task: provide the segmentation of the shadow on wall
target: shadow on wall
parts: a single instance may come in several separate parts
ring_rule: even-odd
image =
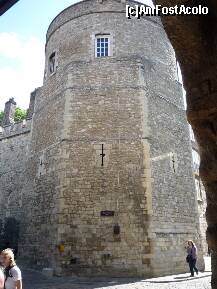
[[[7,249],[5,248],[10,248],[14,250],[15,257],[16,256],[18,252],[18,248],[19,230],[19,222],[14,218],[7,218],[3,221],[4,220],[0,220],[0,250]]]

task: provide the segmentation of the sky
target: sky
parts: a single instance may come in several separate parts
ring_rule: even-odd
[[[39,0],[35,1],[25,0],[21,0],[0,17],[0,110],[4,110],[4,104],[9,98],[14,97],[18,106],[26,109],[28,107],[30,94],[34,89],[42,85],[44,69],[44,49],[46,33],[48,27],[50,23],[57,14],[67,7],[79,1],[73,0]],[[141,0],[141,2],[151,5],[151,0]]]

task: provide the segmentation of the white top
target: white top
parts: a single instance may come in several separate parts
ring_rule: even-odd
[[[4,274],[1,268],[0,269],[0,289],[4,289]]]
[[[10,277],[8,277],[5,283],[5,288],[8,289],[16,289],[16,281],[21,280],[22,278],[20,269],[16,266],[14,266],[14,267],[10,269],[9,273]]]

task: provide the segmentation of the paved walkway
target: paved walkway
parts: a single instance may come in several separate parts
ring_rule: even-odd
[[[193,278],[189,278],[189,273],[170,276],[150,279],[142,280],[130,279],[124,278],[126,279],[111,278],[113,279],[97,278],[90,279],[82,278],[72,278],[68,277],[66,278],[60,277],[48,278],[44,277],[41,273],[31,270],[24,271],[23,273],[24,281],[24,289],[147,289],[145,288],[152,289],[211,289],[210,280],[211,273],[208,271],[201,273]],[[208,266],[206,269],[207,270],[211,269]]]
[[[39,274],[34,272],[24,272],[24,289],[147,289],[145,288],[152,289],[211,289],[210,282],[210,273],[202,273],[197,277],[192,278],[188,278],[189,274],[185,274],[173,276],[151,279],[144,280],[122,279],[89,279],[57,278],[47,279]]]

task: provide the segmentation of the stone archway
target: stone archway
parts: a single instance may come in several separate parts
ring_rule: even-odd
[[[217,147],[216,143],[217,139],[217,49],[217,2],[214,0],[200,1],[202,0],[156,0],[155,3],[165,6],[172,6],[181,4],[185,4],[189,6],[204,5],[209,7],[209,15],[205,16],[176,16],[162,17],[163,23],[167,33],[174,48],[182,70],[184,86],[187,92],[187,113],[188,119],[194,130],[200,148],[201,160],[200,173],[206,188],[207,194],[207,220],[208,224],[207,237],[208,243],[213,252],[212,257],[212,288],[217,289]]]

